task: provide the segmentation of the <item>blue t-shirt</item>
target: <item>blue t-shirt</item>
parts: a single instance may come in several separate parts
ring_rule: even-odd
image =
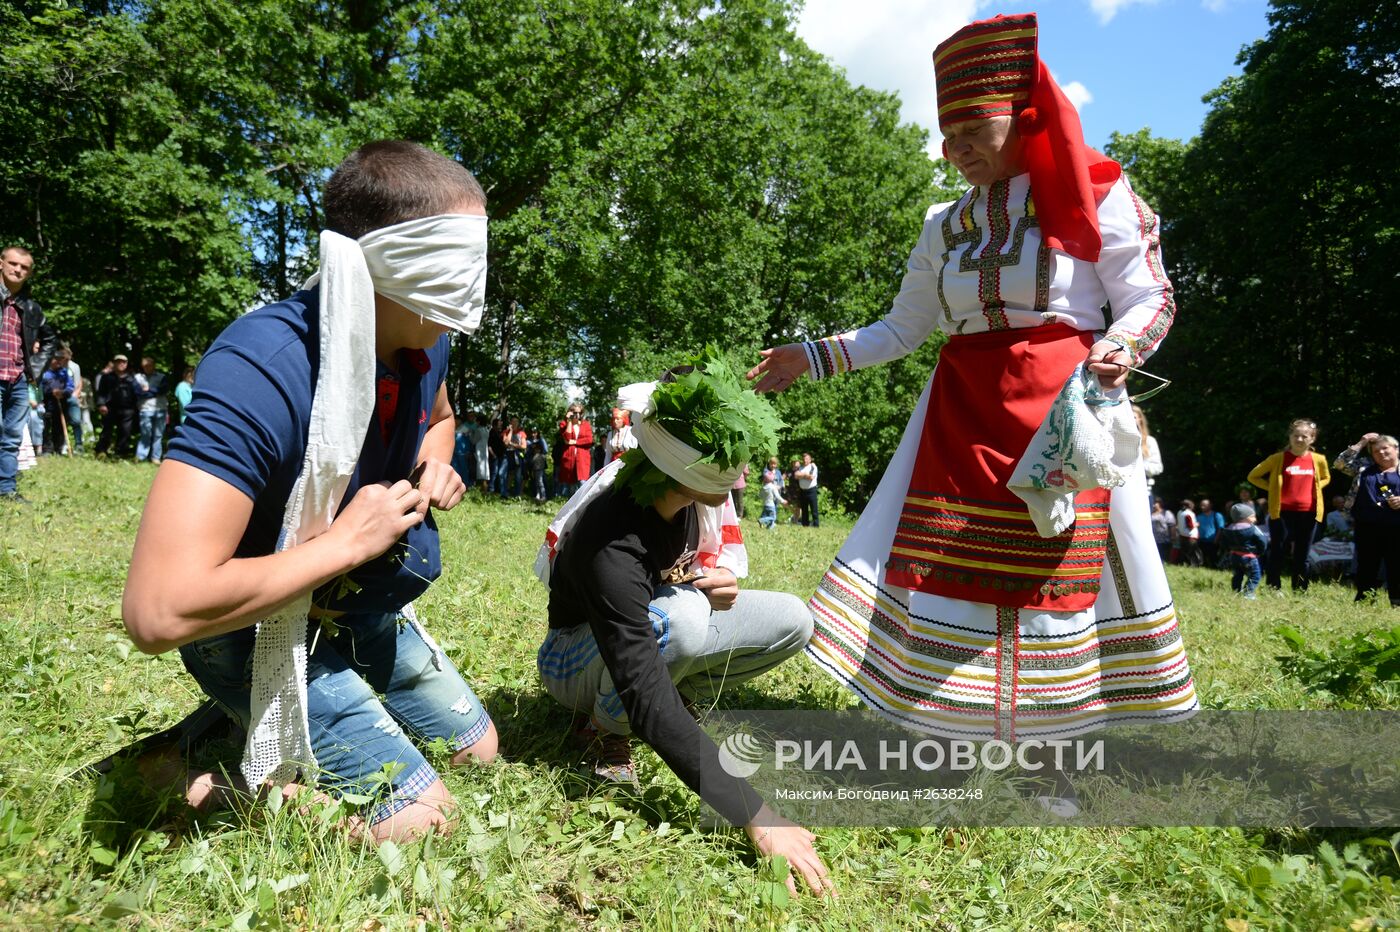
[[[288,498],[303,465],[319,359],[319,294],[314,288],[247,314],[227,327],[201,360],[192,400],[165,456],[203,470],[240,490],[254,502],[251,518],[234,554],[237,558],[266,555],[275,551]],[[408,478],[415,464],[447,366],[450,339],[445,335],[428,351],[401,351],[398,373],[379,363],[380,380],[398,378],[397,406],[385,436],[378,413],[369,426],[357,466],[341,506],[364,484]],[[384,554],[320,588],[313,597],[317,606],[343,612],[393,612],[420,596],[441,572],[439,537],[431,514]],[[382,392],[376,394],[382,411]]]
[[[1214,539],[1219,531],[1224,528],[1226,523],[1223,516],[1219,512],[1212,510],[1211,512],[1197,514],[1200,541],[1210,541]]]

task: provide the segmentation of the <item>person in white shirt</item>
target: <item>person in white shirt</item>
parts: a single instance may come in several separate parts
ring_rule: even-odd
[[[74,447],[77,453],[83,453],[85,430],[87,436],[91,436],[91,424],[86,411],[86,387],[79,364],[73,360],[71,349],[65,345],[61,349],[74,385],[73,394],[66,400],[65,416],[72,431]]]
[[[1149,507],[1155,499],[1153,488],[1156,479],[1164,469],[1159,446],[1155,437],[1150,434],[1145,414],[1140,407],[1134,404],[1132,408],[1141,438],[1141,449],[1143,468],[1149,499]]]
[[[1191,500],[1182,500],[1176,518],[1179,559],[1180,565],[1195,566],[1202,566],[1202,556],[1200,546],[1200,525],[1194,510],[1195,506]]]
[[[840,334],[763,349],[751,373],[757,391],[784,391],[799,380],[835,377],[909,355],[942,328],[938,363],[880,480],[809,602],[816,624],[808,655],[867,704],[905,727],[965,740],[1060,739],[1112,724],[1180,721],[1199,708],[1170,587],[1153,547],[1145,478],[1136,467],[1123,486],[1076,490],[1074,524],[1055,538],[1041,537],[1026,503],[1007,484],[1070,378],[1097,375],[1101,391],[1114,391],[1158,348],[1175,314],[1173,291],[1160,255],[1160,219],[1135,193],[1116,163],[1086,145],[1075,109],[1039,57],[1036,15],[1019,14],[968,24],[935,50],[933,79],[945,155],[970,186],[956,201],[930,206],[897,295],[883,318]],[[1049,807],[1068,799],[1058,778]]]
[[[606,437],[605,446],[608,463],[620,458],[628,450],[637,447],[637,441],[633,435],[628,412],[618,408],[613,408],[611,415],[611,427]]]
[[[803,464],[795,473],[799,487],[798,498],[800,509],[800,521],[803,526],[819,527],[818,498],[818,467],[814,462],[811,452],[803,453]]]

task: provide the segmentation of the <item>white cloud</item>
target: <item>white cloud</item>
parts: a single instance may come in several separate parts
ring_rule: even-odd
[[[1084,106],[1092,102],[1094,98],[1092,94],[1085,85],[1078,81],[1073,81],[1061,85],[1061,89],[1077,111],[1082,112]]]
[[[1202,0],[1201,6],[1209,12],[1218,14],[1224,12],[1229,4],[1229,0]]]
[[[1099,20],[1100,25],[1105,25],[1111,21],[1122,8],[1135,4],[1153,4],[1158,0],[1090,0],[1090,7]],[[1208,4],[1214,2],[1221,2],[1221,0],[1202,0]]]
[[[972,19],[987,0],[943,0],[935,5],[922,0],[807,0],[797,23],[797,31],[807,44],[845,69],[851,82],[881,90],[899,92],[903,119],[934,130],[938,126],[932,53],[938,43]]]
[[[941,157],[941,139],[937,131],[937,112],[932,53],[937,44],[959,28],[976,19],[988,0],[948,0],[932,6],[925,0],[865,0],[854,6],[851,0],[808,0],[797,23],[797,32],[810,46],[844,69],[852,82],[881,90],[900,93],[902,119],[925,127],[932,132],[928,152],[933,158]],[[1093,95],[1079,80],[1062,85],[1062,89],[1077,110],[1094,101]],[[1126,3],[1152,0],[1093,0],[1095,6],[1106,4],[1116,8]]]

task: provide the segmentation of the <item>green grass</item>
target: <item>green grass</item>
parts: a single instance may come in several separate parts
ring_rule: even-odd
[[[537,686],[533,655],[544,628],[545,592],[528,571],[551,512],[523,502],[469,501],[442,517],[445,573],[420,604],[421,615],[482,697],[501,731],[502,761],[445,776],[464,813],[455,835],[380,850],[350,839],[335,825],[342,812],[330,804],[303,811],[271,801],[194,820],[128,770],[100,780],[67,776],[131,739],[180,719],[201,697],[174,653],[152,659],[130,648],[120,623],[120,593],[151,467],[49,459],[22,477],[22,491],[35,504],[0,515],[0,858],[0,925],[17,928],[124,927],[156,928],[668,927],[1111,929],[1362,929],[1395,925],[1400,868],[1390,832],[1257,832],[1235,829],[844,829],[819,831],[819,845],[842,892],[838,903],[785,899],[738,832],[705,830],[699,802],[648,752],[641,754],[641,795],[598,791],[574,775],[564,737],[569,718]],[[1283,648],[1271,631],[1285,622],[1321,644],[1392,621],[1380,608],[1353,605],[1345,589],[1318,585],[1309,595],[1242,603],[1230,595],[1226,575],[1196,569],[1171,571],[1201,700],[1217,708],[1331,708],[1336,700],[1284,679],[1274,658]],[[748,584],[809,594],[848,528],[836,519],[817,531],[787,526],[761,533],[754,521],[745,521],[753,572]],[[852,699],[800,658],[730,698],[731,707],[845,708]],[[1393,694],[1376,701],[1395,709]]]

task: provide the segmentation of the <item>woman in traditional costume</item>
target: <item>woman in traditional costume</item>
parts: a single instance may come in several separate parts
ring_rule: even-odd
[[[576,403],[570,405],[566,413],[566,419],[559,423],[559,448],[562,452],[556,478],[559,494],[570,495],[583,483],[587,481],[592,471],[591,450],[594,441],[591,424],[584,418],[582,406]]]
[[[626,451],[637,447],[637,442],[633,434],[629,413],[623,409],[614,407],[611,412],[611,427],[606,436],[605,447],[609,463],[621,458]]]
[[[1156,348],[1171,323],[1175,305],[1160,255],[1158,217],[1131,189],[1116,163],[1084,145],[1077,115],[1038,57],[1036,16],[1025,14],[972,23],[937,46],[934,59],[944,154],[973,187],[954,203],[931,207],[891,312],[873,325],[827,338],[763,351],[756,390],[780,391],[805,374],[818,379],[905,356],[940,326],[950,337],[879,487],[809,603],[816,625],[808,651],[818,664],[877,711],[911,727],[951,737],[1008,740],[1063,738],[1112,723],[1179,720],[1195,712],[1197,702],[1170,591],[1152,538],[1141,459],[1130,451],[1125,483],[1111,489],[1082,485],[1072,497],[1071,525],[1045,538],[1026,503],[1006,486],[1074,375],[1089,371],[1116,397],[1129,371]]]

